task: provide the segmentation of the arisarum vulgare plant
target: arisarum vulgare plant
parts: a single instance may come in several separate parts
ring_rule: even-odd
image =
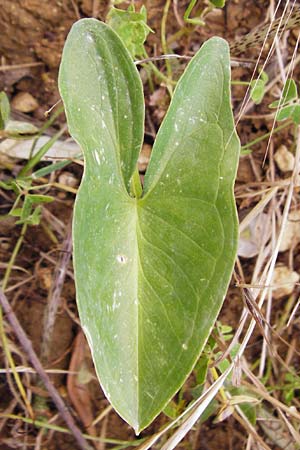
[[[185,381],[199,357],[223,303],[233,268],[237,246],[237,217],[233,191],[240,146],[235,130],[230,101],[230,57],[227,43],[221,38],[212,38],[205,43],[189,63],[176,88],[168,111],[157,135],[142,188],[136,166],[144,132],[144,105],[142,84],[137,69],[121,40],[109,26],[94,19],[82,19],[74,25],[65,43],[59,77],[60,92],[65,106],[70,133],[82,148],[85,161],[84,175],[76,200],[73,228],[75,278],[80,319],[91,349],[96,370],[103,390],[115,409],[138,433],[156,417]]]

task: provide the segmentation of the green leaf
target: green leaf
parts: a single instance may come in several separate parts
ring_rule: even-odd
[[[260,401],[259,399],[253,396],[253,393],[249,392],[246,388],[242,387],[236,388],[237,387],[229,388],[230,392],[232,396],[230,402],[231,405],[237,404],[241,409],[252,425],[256,425],[256,413],[257,405]]]
[[[31,178],[33,179],[37,179],[45,176],[63,168],[71,164],[72,160],[63,160],[56,163],[52,163],[40,169],[39,169],[31,174]]]
[[[1,130],[5,129],[7,123],[10,115],[10,107],[9,100],[5,92],[3,91],[1,92],[0,93],[0,130]]]
[[[209,0],[210,3],[214,6],[219,8],[223,8],[225,5],[226,0]]]
[[[282,107],[278,112],[276,116],[276,120],[281,121],[291,118],[295,124],[299,124],[300,122],[300,105],[298,104],[292,104],[294,105],[290,105]]]
[[[295,81],[292,79],[288,79],[285,84],[284,87],[282,95],[283,102],[286,103],[297,98],[298,97],[297,88]]]
[[[264,96],[265,92],[265,87],[268,80],[268,75],[263,70],[260,75],[260,78],[251,81],[250,86],[251,88],[250,93],[250,97],[253,101],[256,104],[260,104]]]
[[[21,213],[21,217],[20,220],[17,221],[16,224],[20,224],[27,223],[27,224],[32,226],[39,225],[41,218],[42,208],[41,206],[37,206],[32,212],[29,216],[28,214],[25,218]]]
[[[253,101],[256,104],[260,104],[264,96],[265,88],[265,83],[262,81],[264,80],[256,79],[258,80],[253,80],[250,84],[251,88],[250,93],[250,97]]]
[[[291,115],[291,117],[293,121],[296,125],[299,125],[300,123],[300,105],[298,104],[296,104],[294,109]]]
[[[195,371],[196,381],[198,385],[202,385],[206,380],[207,376],[208,366],[210,362],[208,355],[204,354],[203,353],[197,362],[197,363],[195,367]]]
[[[133,58],[144,56],[145,53],[144,48],[144,43],[146,40],[149,33],[153,31],[151,29],[147,24],[147,12],[145,6],[142,6],[140,12],[136,12],[134,5],[130,5],[126,11],[112,7],[107,16],[107,22],[111,27],[119,36],[122,40],[125,46]]]
[[[43,203],[49,203],[55,200],[54,199],[54,198],[50,196],[45,195],[33,194],[29,194],[28,193],[27,198],[29,198],[32,204]]]
[[[297,86],[294,80],[292,79],[288,79],[285,84],[283,90],[282,94],[281,99],[277,100],[273,102],[268,106],[271,108],[277,108],[283,105],[285,105],[292,101],[297,99],[298,97]]]
[[[230,102],[230,62],[227,42],[220,38],[214,38],[205,43],[189,64],[177,86],[168,112],[157,135],[141,198],[130,197],[130,187],[143,137],[144,106],[141,80],[129,54],[119,38],[110,27],[93,19],[83,19],[74,25],[65,44],[59,78],[60,92],[65,105],[70,132],[82,148],[85,160],[85,172],[76,200],[73,229],[75,274],[78,306],[82,325],[89,342],[98,376],[106,396],[120,415],[138,432],[145,428],[166,405],[182,385],[198,359],[224,300],[234,263],[237,245],[237,220],[233,188],[239,154],[239,142],[235,132]]]
[[[18,208],[20,207],[12,209],[9,213],[10,216],[16,217],[20,217],[22,213],[22,208]]]
[[[170,418],[174,420],[179,414],[179,409],[178,405],[173,401],[175,400],[171,400],[165,407],[162,412]]]

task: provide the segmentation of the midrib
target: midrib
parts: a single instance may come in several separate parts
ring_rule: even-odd
[[[140,317],[139,310],[140,312],[139,305],[139,264],[140,258],[138,240],[138,232],[137,232],[139,216],[138,215],[139,199],[134,199],[135,217],[134,225],[135,241],[135,271],[136,275],[135,280],[135,287],[134,292],[135,290],[136,306],[136,337],[137,341],[136,368],[135,372],[136,374],[136,424],[135,431],[137,432],[139,428],[139,405],[140,401],[139,382],[139,355],[140,351],[139,346],[139,327]]]

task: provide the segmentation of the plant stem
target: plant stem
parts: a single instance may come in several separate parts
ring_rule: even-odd
[[[34,425],[34,426],[66,434],[71,434],[70,430],[61,426],[41,420],[35,420],[15,414],[8,414],[0,412],[0,418],[6,418],[15,420]],[[83,433],[82,435],[88,440],[96,442],[103,442],[109,444],[114,444],[130,446],[137,446],[144,442],[146,438],[141,438],[131,441],[127,441],[119,439],[98,437]]]
[[[250,84],[250,83],[246,81],[236,80],[231,80],[231,85],[245,86],[249,86]]]
[[[22,227],[20,235],[14,249],[10,259],[7,266],[2,283],[2,288],[4,292],[6,289],[11,272],[13,266],[16,258],[21,246],[25,236],[27,230],[28,224],[24,223]]]
[[[272,134],[276,133],[289,126],[292,124],[292,121],[288,121],[267,133],[242,146],[241,147],[241,151],[243,151],[249,148],[266,139],[272,135],[270,134]]]
[[[166,23],[168,15],[169,8],[170,6],[171,0],[167,0],[163,11],[163,15],[161,23],[161,40],[163,53],[167,54],[168,52],[168,48],[166,38]],[[172,81],[172,69],[169,61],[167,59],[166,61],[166,65],[168,78]],[[168,89],[171,96],[172,96],[172,92],[173,90],[171,85],[167,85]]]
[[[132,194],[136,199],[140,198],[142,195],[143,190],[142,187],[138,169],[138,167],[137,165],[133,175],[131,179],[131,186],[130,186]]]

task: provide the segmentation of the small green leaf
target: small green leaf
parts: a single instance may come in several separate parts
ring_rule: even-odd
[[[265,88],[264,82],[261,80],[255,80],[255,84],[250,83],[252,87],[250,93],[250,97],[253,101],[256,104],[260,104],[264,96],[264,92]]]
[[[264,96],[265,92],[265,87],[268,80],[268,75],[263,71],[258,79],[254,80],[251,81],[250,85],[251,89],[250,92],[250,97],[253,101],[256,104],[260,104]]]
[[[5,92],[3,90],[0,94],[0,130],[6,129],[5,128],[9,119],[10,113],[10,107],[9,100]]]
[[[268,82],[269,78],[268,74],[266,73],[268,72],[262,71],[260,73],[260,77],[265,83],[266,84]]]
[[[219,8],[223,8],[225,6],[226,0],[209,0],[210,3],[214,6]]]
[[[292,100],[297,99],[298,95],[297,90],[297,86],[294,80],[292,79],[288,79],[285,84],[283,90],[282,96],[282,100],[284,104]]]
[[[282,93],[281,99],[277,100],[273,102],[268,106],[271,108],[276,108],[287,105],[288,104],[294,100],[298,98],[297,86],[294,80],[292,79],[288,79],[285,84]]]
[[[0,180],[0,187],[4,189],[5,190],[12,190],[14,189],[12,185],[10,180],[3,182],[5,181]]]
[[[32,206],[33,202],[31,200],[30,195],[26,195],[24,199],[24,200],[20,217],[20,219],[19,223],[24,223],[28,219],[32,212]]]
[[[49,165],[37,170],[31,174],[31,178],[33,179],[37,179],[43,177],[63,168],[71,164],[72,160],[65,160],[50,164]]]
[[[147,12],[145,6],[142,6],[140,12],[136,12],[134,5],[130,5],[127,11],[122,10],[112,7],[107,16],[107,22],[115,32],[119,35],[127,49],[133,58],[142,56],[145,54],[144,45],[148,35],[152,30],[147,24]]]
[[[178,406],[175,402],[174,400],[171,400],[165,407],[163,410],[163,413],[169,417],[169,418],[174,419],[178,416]]]
[[[295,105],[292,105],[288,106],[284,106],[283,108],[279,109],[276,115],[276,120],[280,121],[285,120],[292,116],[293,113],[295,108]]]
[[[27,217],[22,218],[23,215],[21,213],[21,217],[20,220],[15,223],[17,224],[22,224],[27,223],[28,225],[35,226],[39,225],[41,218],[42,208],[41,206],[37,206],[30,215],[25,216]]]
[[[41,213],[42,209],[40,203],[47,203],[51,202],[55,199],[50,196],[34,194],[25,194],[24,201],[22,207],[15,207],[10,211],[9,215],[16,217],[20,217],[20,220],[15,223],[20,224],[26,223],[30,225],[38,225],[40,222]],[[32,206],[34,205],[39,205],[36,207]],[[19,202],[17,201],[15,205]]]
[[[276,120],[281,121],[291,118],[294,122],[295,124],[299,124],[300,122],[300,105],[298,104],[293,104],[295,105],[290,105],[282,107],[278,112],[276,116]]]
[[[10,216],[16,217],[20,217],[22,213],[22,208],[16,208],[12,209],[9,213]]]
[[[195,369],[196,381],[198,385],[202,385],[206,380],[207,375],[208,367],[210,361],[209,356],[203,353],[200,357],[195,367]]]
[[[205,43],[189,64],[178,83],[168,112],[158,133],[145,179],[142,196],[133,197],[131,179],[135,171],[143,136],[144,109],[142,87],[138,72],[121,40],[110,27],[93,19],[83,19],[73,26],[65,45],[59,77],[60,92],[65,106],[70,132],[82,148],[85,160],[85,173],[77,196],[74,217],[74,261],[78,307],[82,325],[91,349],[97,373],[104,391],[118,413],[139,432],[157,416],[183,384],[199,357],[223,302],[233,267],[237,248],[238,228],[233,189],[240,148],[235,131],[230,101],[230,62],[228,45],[222,38],[213,38]]]
[[[45,195],[33,194],[29,194],[28,193],[27,198],[29,198],[32,204],[43,203],[49,203],[55,200],[54,199],[54,198],[50,196]]]
[[[30,170],[36,166],[47,152],[63,133],[63,128],[60,130],[54,135],[41,147],[39,149],[28,161],[18,174],[19,180],[23,177],[25,177],[30,171]]]
[[[256,412],[256,408],[253,404],[249,403],[241,403],[239,406],[252,425],[255,426],[256,422],[256,418],[257,416]]]
[[[259,398],[254,397],[252,393],[243,387],[235,387],[230,389],[230,392],[232,396],[230,403],[233,405],[237,404],[241,409],[252,425],[256,425],[256,419],[257,413],[256,415],[257,406],[260,402]]]
[[[299,125],[300,123],[300,104],[296,104],[298,105],[295,105],[294,111],[292,112],[291,117],[293,121],[296,125]]]

